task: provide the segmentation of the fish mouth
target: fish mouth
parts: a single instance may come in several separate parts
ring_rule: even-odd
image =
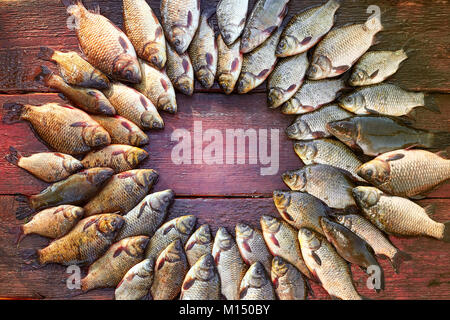
[[[287,136],[291,139],[293,139],[300,134],[300,130],[299,130],[297,125],[295,124],[292,125],[286,128],[286,132]]]
[[[154,116],[152,112],[148,111],[146,111],[142,114],[141,118],[141,122],[143,126],[147,129],[163,129],[164,127],[164,123],[162,119],[162,118]]]
[[[177,82],[178,90],[182,92],[184,94],[190,96],[193,94],[194,88],[194,84],[192,80],[187,76],[184,75],[178,79]]]
[[[200,69],[198,74],[198,78],[203,87],[204,87],[207,89],[211,88],[213,86],[215,78],[213,73],[207,68],[206,67],[201,69]]]
[[[240,94],[244,94],[249,92],[253,87],[254,80],[250,74],[248,73],[246,73],[241,76],[241,78],[238,84],[238,93]]]
[[[234,88],[234,79],[232,75],[228,73],[224,74],[221,74],[218,80],[220,86],[226,94],[230,94],[233,92]]]
[[[116,115],[116,111],[113,106],[110,105],[110,103],[104,102],[100,102],[98,108],[102,115],[103,114],[108,116],[112,116]]]
[[[268,96],[268,99],[269,107],[273,109],[277,108],[282,104],[283,94],[280,89],[270,89]]]
[[[151,240],[147,237],[148,238],[143,239],[139,245],[140,249],[143,251],[145,250],[147,246],[150,241]]]
[[[173,114],[177,112],[177,108],[176,103],[174,103],[170,97],[166,95],[166,96],[161,97],[158,102],[158,108],[165,111]]]

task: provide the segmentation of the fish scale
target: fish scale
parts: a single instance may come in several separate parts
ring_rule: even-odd
[[[280,300],[305,300],[307,295],[307,286],[305,281],[301,273],[294,266],[289,263],[285,262],[282,258],[278,257],[274,257],[272,263],[271,278],[274,285],[275,289],[277,295]]]
[[[167,74],[173,85],[176,89],[186,95],[192,95],[194,91],[194,73],[192,63],[188,53],[186,52],[180,55],[172,48],[170,44],[167,44],[167,61],[166,70]]]
[[[236,41],[242,33],[245,26],[246,18],[249,4],[249,0],[220,0],[217,6],[217,17],[219,29],[223,38],[225,43],[229,46],[236,42]],[[240,47],[240,42],[238,41],[238,47]]]
[[[274,289],[268,275],[265,270],[263,266],[260,262],[256,262],[252,264],[246,273],[241,283],[240,290],[240,300],[275,300],[275,294]]]
[[[92,119],[98,122],[101,126],[105,128],[111,137],[111,142],[114,144],[130,145],[135,146],[139,146],[147,144],[149,140],[148,136],[136,125],[131,121],[123,117],[119,116],[110,117],[97,115],[91,115]]]
[[[121,281],[118,285],[115,291],[115,300],[140,300],[144,298],[148,295],[150,288],[153,282],[154,274],[154,261],[146,259],[132,267],[125,275]]]
[[[190,267],[192,266],[204,255],[212,252],[212,247],[213,245],[211,233],[209,225],[206,224],[199,227],[191,236],[188,240],[185,246],[185,250]]]
[[[241,72],[243,61],[243,55],[240,51],[240,46],[239,42],[235,42],[235,43],[229,46],[223,41],[222,35],[219,35],[217,39],[218,49],[218,55],[217,78],[218,82],[221,87],[226,94],[231,94],[235,87],[237,81]]]

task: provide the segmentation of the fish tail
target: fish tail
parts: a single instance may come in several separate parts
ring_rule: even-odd
[[[15,241],[16,244],[18,248],[20,243],[21,242],[26,235],[25,236],[24,228],[23,226],[19,226],[16,232],[17,234]]]
[[[435,100],[433,96],[429,95],[425,95],[424,98],[423,103],[424,101],[424,107],[429,110],[436,113],[441,113],[440,109]]]
[[[432,133],[431,143],[430,148],[440,150],[444,150],[448,147],[450,146],[450,133],[448,132],[435,132],[437,133]]]
[[[216,13],[216,9],[215,6],[210,6],[212,7],[208,7],[208,8],[203,10],[201,14],[202,16],[208,20],[209,19]]]
[[[38,54],[38,58],[42,60],[49,61],[53,61],[52,57],[53,57],[55,50],[48,47],[41,47],[39,52]]]
[[[22,156],[20,152],[16,149],[13,147],[11,145],[9,149],[10,153],[5,156],[5,159],[12,164],[18,166],[18,163],[20,159]]]
[[[412,259],[411,255],[410,255],[405,252],[398,250],[394,255],[391,260],[392,268],[393,266],[394,271],[398,274],[400,270],[399,268],[402,261],[405,261],[412,260]]]
[[[43,263],[40,262],[40,250],[32,249],[26,249],[20,252],[21,257],[24,261],[24,269],[27,270],[34,270],[39,269],[43,267]]]
[[[344,0],[329,0],[327,4],[331,6],[333,8],[338,8],[342,5],[343,1]]]
[[[448,221],[444,223],[444,227],[443,238],[442,240],[445,242],[449,243],[450,241],[450,221]]]
[[[371,12],[375,14],[367,20],[365,24],[365,27],[369,30],[378,31],[376,32],[383,30],[383,26],[381,20],[381,15],[376,13],[377,12]]]
[[[35,77],[35,81],[42,81],[46,84],[49,84],[53,75],[53,73],[49,68],[45,66],[41,66],[41,72]]]
[[[61,3],[67,8],[73,5],[83,5],[81,0],[61,0]]]
[[[15,196],[15,200],[23,204],[16,209],[16,217],[18,220],[22,220],[31,215],[35,211],[31,208],[30,204],[30,201],[28,196],[20,194],[19,194]]]
[[[83,11],[87,11],[87,10],[84,6],[81,0],[61,0],[62,3],[66,8],[68,14],[75,17],[81,17]]]
[[[3,115],[2,121],[3,123],[8,124],[12,124],[20,121],[21,119],[22,114],[24,110],[24,106],[23,104],[15,103],[6,103],[3,105],[3,109],[7,112]]]

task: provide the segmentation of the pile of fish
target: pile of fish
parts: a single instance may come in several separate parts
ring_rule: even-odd
[[[318,281],[333,299],[362,299],[353,284],[349,263],[368,271],[379,266],[376,256],[388,257],[397,273],[401,260],[410,257],[393,246],[385,234],[405,236],[428,236],[450,242],[450,225],[433,221],[429,216],[433,208],[422,208],[412,201],[450,178],[450,162],[437,154],[415,148],[440,150],[449,145],[450,134],[419,130],[410,126],[401,118],[420,105],[436,111],[433,102],[422,93],[409,92],[383,81],[395,73],[407,57],[404,51],[368,51],[383,25],[376,14],[364,23],[333,28],[340,1],[332,0],[299,13],[283,26],[289,0],[258,0],[248,17],[248,0],[221,0],[215,10],[201,10],[199,0],[161,0],[161,23],[145,0],[123,0],[124,32],[99,13],[87,10],[80,1],[62,0],[73,19],[82,54],[42,48],[38,58],[56,64],[59,75],[43,65],[37,80],[61,93],[71,104],[48,103],[40,106],[15,103],[5,103],[4,123],[28,121],[35,132],[53,151],[25,156],[11,146],[7,160],[51,185],[37,195],[16,197],[21,204],[15,213],[20,220],[33,215],[22,227],[18,241],[31,233],[54,239],[48,246],[36,251],[36,263],[89,266],[87,274],[81,281],[81,289],[115,288],[115,299],[267,299],[304,300],[310,291],[308,281]],[[176,89],[187,96],[194,93],[194,76],[206,88],[212,88],[216,79],[225,94],[250,92],[268,79],[268,106],[298,117],[286,131],[289,138],[298,140],[293,148],[306,166],[283,174],[282,179],[292,191],[274,191],[273,199],[282,219],[263,214],[258,229],[242,223],[236,224],[235,238],[224,228],[219,228],[214,238],[208,225],[196,226],[196,216],[188,215],[165,221],[175,196],[172,190],[149,193],[158,180],[158,173],[150,169],[136,169],[149,155],[141,147],[150,142],[145,130],[164,129],[164,122],[158,111],[177,113]],[[220,32],[217,37],[210,21],[216,12]],[[359,88],[347,95],[339,96],[348,85]],[[376,157],[364,164],[360,156]]]

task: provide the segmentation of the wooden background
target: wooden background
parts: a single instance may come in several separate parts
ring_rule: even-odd
[[[294,119],[267,108],[265,83],[253,93],[243,96],[233,95],[228,97],[220,93],[217,86],[210,90],[204,90],[198,84],[196,93],[192,98],[178,94],[179,114],[163,116],[167,126],[164,131],[150,133],[149,158],[142,166],[157,169],[160,174],[160,181],[154,190],[174,189],[178,197],[170,210],[170,218],[186,214],[195,214],[201,223],[209,223],[215,233],[219,226],[226,226],[231,232],[239,220],[258,227],[261,214],[278,215],[270,196],[274,189],[285,188],[280,177],[281,172],[302,166],[283,131]],[[450,131],[450,60],[449,55],[450,39],[448,35],[450,8],[447,0],[384,1],[376,0],[352,1],[346,0],[337,15],[337,25],[363,22],[368,15],[366,9],[368,5],[377,4],[382,10],[382,20],[386,30],[378,36],[379,43],[374,49],[398,49],[404,46],[410,57],[391,81],[411,90],[423,90],[433,96],[441,109],[440,115],[421,109],[417,115],[417,127],[440,131]],[[15,219],[16,204],[13,195],[19,193],[30,195],[38,192],[46,186],[24,171],[9,164],[4,158],[10,145],[25,153],[42,152],[48,149],[35,138],[26,122],[8,126],[0,123],[0,282],[0,298],[63,299],[67,298],[86,299],[90,298],[109,299],[113,297],[112,289],[95,290],[83,295],[65,288],[67,276],[63,267],[54,265],[35,270],[24,264],[23,254],[28,249],[44,247],[49,241],[39,236],[29,236],[18,249],[14,242],[20,222]],[[21,1],[0,1],[0,105],[9,102],[37,104],[60,100],[54,92],[33,81],[42,62],[36,58],[40,46],[49,46],[56,49],[76,50],[78,46],[75,34],[66,28],[67,15],[63,6],[57,0]],[[229,129],[280,129],[280,170],[276,176],[259,176],[260,165],[173,165],[170,155],[174,144],[169,137],[176,128],[192,129],[193,121],[202,121],[204,130],[211,128],[222,130]],[[400,274],[396,275],[386,260],[379,260],[386,273],[386,290],[378,295],[365,288],[366,277],[360,270],[353,268],[355,282],[360,293],[373,299],[450,299],[450,245],[427,238],[407,239],[391,238],[395,245],[412,255],[413,260],[402,265]],[[435,204],[437,209],[433,219],[440,221],[450,220],[450,183],[421,200],[420,205]],[[85,5],[92,8],[99,4],[102,13],[118,25],[122,27],[122,1],[84,1]],[[319,0],[307,1],[291,0],[288,18],[306,8],[324,2]],[[323,289],[313,283],[316,298],[329,298]],[[151,0],[150,4],[159,16],[159,0]],[[218,1],[204,0],[203,6],[215,6]]]

